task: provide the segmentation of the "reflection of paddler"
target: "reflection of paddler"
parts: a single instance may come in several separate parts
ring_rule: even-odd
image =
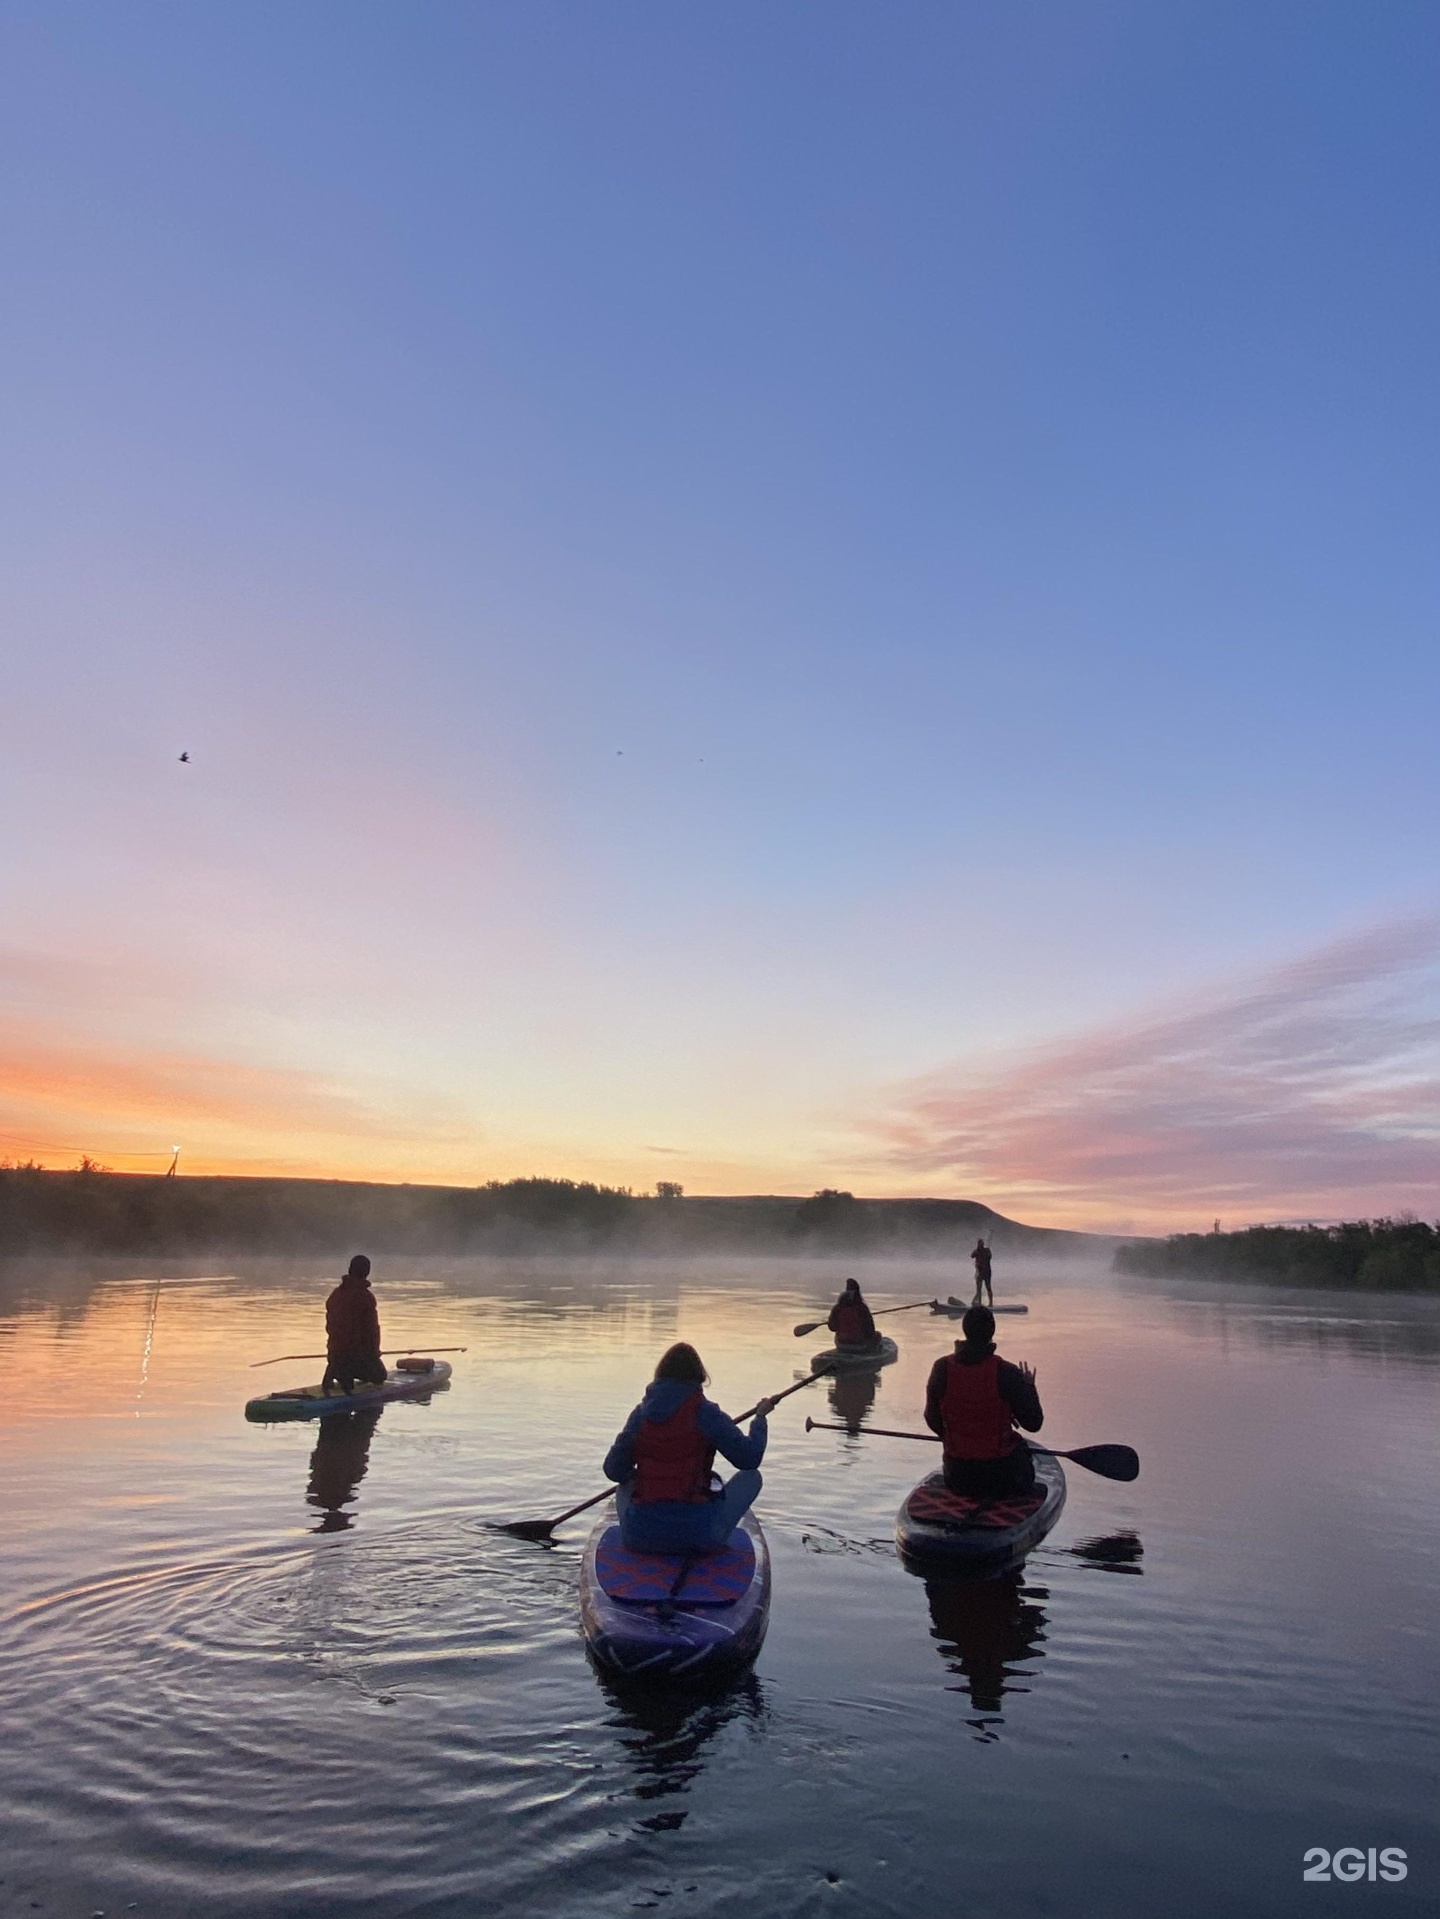
[[[871,1312],[863,1297],[858,1283],[853,1277],[848,1279],[826,1323],[834,1336],[836,1346],[860,1350],[876,1350],[880,1342]]]
[[[829,1404],[838,1417],[855,1431],[874,1403],[881,1378],[879,1369],[871,1367],[830,1371],[829,1377]]]
[[[1021,1572],[993,1580],[926,1582],[933,1632],[951,1669],[964,1678],[974,1707],[982,1713],[999,1713],[1004,1692],[1029,1689],[1016,1683],[1025,1676],[1015,1670],[1024,1660],[1042,1657],[1046,1611],[1026,1596]]]
[[[315,1447],[311,1457],[306,1503],[325,1514],[316,1531],[329,1532],[351,1528],[354,1517],[343,1510],[352,1500],[367,1470],[371,1440],[383,1408],[377,1407],[358,1412],[330,1414],[319,1421]]]
[[[742,1717],[758,1728],[766,1716],[764,1698],[752,1669],[738,1679],[731,1673],[679,1689],[614,1683],[601,1671],[601,1686],[613,1710],[609,1724],[618,1731],[620,1746],[638,1774],[635,1795],[642,1803],[654,1801],[667,1808],[637,1821],[640,1830],[661,1831],[677,1827],[685,1818],[683,1797],[704,1773],[709,1747],[717,1734]]]

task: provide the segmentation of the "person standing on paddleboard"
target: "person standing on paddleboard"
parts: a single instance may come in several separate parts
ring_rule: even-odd
[[[389,1377],[381,1357],[381,1338],[377,1304],[369,1284],[370,1260],[361,1253],[352,1257],[346,1274],[326,1300],[327,1362],[322,1391],[334,1384],[345,1394],[353,1391],[357,1381],[380,1386]]]
[[[871,1312],[863,1298],[857,1280],[848,1277],[842,1292],[830,1313],[827,1323],[837,1346],[868,1348],[878,1346],[879,1338]]]
[[[954,1353],[937,1360],[928,1381],[924,1418],[929,1429],[943,1440],[945,1486],[954,1493],[977,1498],[1009,1497],[1029,1491],[1035,1481],[1033,1457],[1016,1427],[1038,1433],[1044,1421],[1032,1368],[1003,1360],[995,1353],[995,1319],[987,1307],[971,1306],[961,1321],[963,1339],[955,1344]]]
[[[602,1470],[608,1479],[618,1482],[617,1501],[623,1544],[632,1551],[682,1553],[724,1544],[762,1488],[759,1466],[768,1440],[767,1416],[775,1401],[760,1400],[748,1436],[702,1393],[709,1377],[695,1348],[683,1342],[671,1346],[659,1361],[652,1382],[608,1452]],[[717,1451],[739,1470],[719,1494],[710,1491],[711,1468]]]
[[[992,1256],[990,1249],[981,1238],[977,1238],[977,1243],[971,1255],[975,1268],[975,1280],[972,1304],[976,1306],[983,1304],[994,1305],[991,1281]]]

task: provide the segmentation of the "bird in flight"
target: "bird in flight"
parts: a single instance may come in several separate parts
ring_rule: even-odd
[[[190,756],[188,751],[182,751],[179,757],[179,763],[190,763]]]

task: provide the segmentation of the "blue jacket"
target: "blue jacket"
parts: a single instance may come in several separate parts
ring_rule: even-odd
[[[712,1510],[703,1502],[659,1501],[631,1508],[624,1527],[627,1543],[640,1550],[683,1550],[708,1543],[713,1525]],[[666,1419],[695,1388],[689,1381],[653,1381],[607,1453],[602,1470],[608,1478],[624,1483],[635,1471],[634,1438],[644,1418]],[[768,1436],[768,1423],[762,1414],[753,1419],[748,1437],[719,1407],[702,1397],[696,1423],[700,1432],[715,1446],[718,1453],[741,1471],[756,1469],[764,1457]]]
[[[621,1482],[631,1479],[635,1470],[634,1439],[643,1420],[647,1418],[662,1421],[670,1417],[694,1390],[693,1383],[674,1380],[651,1381],[641,1403],[635,1408],[607,1454],[602,1469],[607,1478]],[[696,1422],[699,1430],[724,1458],[741,1471],[758,1468],[766,1449],[769,1428],[763,1414],[754,1417],[748,1437],[720,1408],[702,1396]],[[666,1507],[684,1502],[658,1502]]]

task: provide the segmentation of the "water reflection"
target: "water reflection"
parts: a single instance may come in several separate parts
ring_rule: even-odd
[[[1431,1364],[1440,1354],[1440,1304],[1432,1294],[1371,1293],[1338,1289],[1327,1291],[1214,1282],[1207,1286],[1155,1288],[1184,1318],[1192,1332],[1224,1351],[1231,1339],[1268,1349],[1305,1350],[1323,1356],[1354,1356],[1382,1360],[1418,1360]],[[1122,1293],[1132,1289],[1122,1282]]]
[[[881,1384],[881,1377],[878,1368],[831,1374],[828,1395],[830,1408],[854,1432],[858,1431],[866,1415],[873,1405]]]
[[[970,1721],[981,1741],[992,1741],[998,1736],[994,1728],[1003,1723],[1002,1700],[1006,1692],[1029,1692],[1030,1686],[1018,1682],[1034,1677],[1024,1663],[1042,1658],[1047,1615],[1041,1602],[1050,1599],[1047,1588],[1025,1586],[1023,1572],[1017,1571],[998,1579],[985,1581],[926,1581],[926,1593],[932,1620],[932,1630],[948,1669],[963,1680],[963,1685],[948,1690],[966,1690],[979,1717]]]
[[[614,1714],[609,1724],[618,1730],[620,1748],[636,1770],[635,1797],[642,1801],[657,1801],[685,1794],[707,1765],[707,1749],[725,1727],[743,1720],[758,1728],[768,1713],[761,1682],[752,1670],[728,1683],[680,1692],[626,1687],[597,1673],[597,1680]],[[645,1832],[679,1828],[687,1815],[685,1808],[659,1810],[636,1823]]]
[[[366,1473],[371,1442],[384,1407],[368,1410],[330,1414],[319,1421],[315,1447],[310,1459],[310,1475],[305,1502],[324,1516],[312,1530],[320,1534],[352,1529],[355,1515],[346,1511]]]

